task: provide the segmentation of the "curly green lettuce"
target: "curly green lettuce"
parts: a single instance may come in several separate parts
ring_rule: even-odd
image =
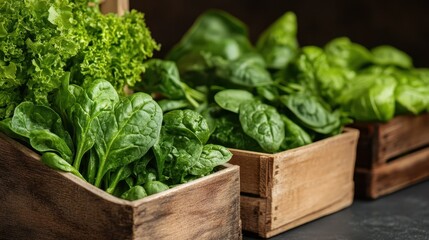
[[[143,60],[152,56],[153,51],[159,49],[144,21],[144,15],[136,11],[132,11],[120,16],[113,14],[102,15],[96,3],[89,4],[89,0],[16,0],[14,1],[0,1],[0,120],[11,116],[16,105],[25,100],[41,104],[50,105],[50,95],[61,86],[61,77],[67,72],[71,73],[71,82],[80,85],[100,78],[108,80],[118,92],[122,93],[125,85],[133,86],[140,79],[140,75],[144,70]]]

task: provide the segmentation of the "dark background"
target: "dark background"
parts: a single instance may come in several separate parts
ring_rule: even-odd
[[[259,34],[286,11],[293,11],[297,15],[298,23],[298,40],[301,46],[308,45],[322,46],[335,37],[346,36],[352,40],[369,48],[383,44],[390,44],[408,53],[414,60],[415,65],[419,67],[429,67],[429,48],[427,43],[429,39],[429,1],[410,0],[406,1],[393,0],[389,1],[385,0],[312,0],[226,0],[208,1],[200,0],[130,0],[130,7],[145,13],[146,22],[156,41],[162,45],[161,51],[156,53],[155,57],[162,57],[176,43],[192,24],[197,17],[207,9],[215,8],[224,10],[235,16],[248,25],[251,40],[255,42]]]

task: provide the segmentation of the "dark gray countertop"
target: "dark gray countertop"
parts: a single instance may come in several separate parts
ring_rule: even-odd
[[[355,199],[352,206],[338,212],[298,227],[271,238],[271,240],[332,240],[364,240],[368,239],[375,240],[429,240],[429,181],[424,182],[375,200],[365,200]],[[258,237],[245,234],[243,240],[260,239]]]

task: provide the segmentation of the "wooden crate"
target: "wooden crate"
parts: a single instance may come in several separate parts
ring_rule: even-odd
[[[268,238],[292,228],[340,210],[352,204],[354,193],[353,173],[355,161],[356,148],[359,132],[354,129],[346,129],[342,134],[332,137],[298,148],[274,154],[266,154],[232,149],[233,157],[230,163],[240,165],[241,197],[241,217],[244,231],[256,232],[261,237]]]
[[[354,128],[359,129],[361,133],[358,144],[355,175],[356,189],[356,195],[360,197],[365,197],[375,199],[379,197],[393,192],[423,180],[429,178],[429,113],[417,116],[399,116],[386,123],[357,123],[350,126]]]
[[[239,167],[228,164],[224,165],[222,169],[210,175],[157,194],[135,201],[126,201],[113,196],[71,174],[53,170],[43,164],[40,160],[40,156],[28,148],[0,133],[0,239],[241,239],[239,177]]]

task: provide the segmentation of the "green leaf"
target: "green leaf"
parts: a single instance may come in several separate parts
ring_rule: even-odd
[[[159,93],[168,98],[173,99],[180,99],[185,97],[184,89],[182,87],[182,83],[180,79],[179,73],[175,63],[171,61],[169,61],[158,59],[151,59],[145,63],[145,72],[143,76],[143,81],[137,84],[136,88],[141,88],[143,92],[154,93]]]
[[[251,101],[240,104],[239,119],[243,129],[245,133],[257,141],[262,148],[266,151],[271,153],[276,152],[279,148],[281,144],[284,139],[285,135],[284,123],[281,119],[280,115],[274,107],[264,104],[258,101]]]
[[[298,125],[288,118],[286,116],[282,115],[281,117],[285,125],[285,138],[281,145],[281,149],[284,150],[292,149],[312,143],[312,140],[309,134],[303,129]]]
[[[65,141],[57,135],[47,130],[43,129],[43,130],[32,130],[29,137],[31,146],[36,150],[40,152],[55,152],[61,156],[65,160],[72,165],[73,159],[73,153]]]
[[[285,95],[280,97],[281,102],[287,107],[300,124],[318,133],[327,135],[339,133],[341,128],[342,128],[342,124],[339,113],[333,112],[324,105],[319,99],[314,96],[303,93],[300,93],[287,96]]]
[[[391,65],[400,67],[405,68],[412,68],[413,65],[411,57],[409,56],[404,52],[391,46],[386,45],[382,45],[382,46],[375,47],[375,48],[371,50],[373,56],[373,60],[375,64],[382,65]]]
[[[77,169],[79,169],[82,158],[85,153],[93,147],[96,140],[98,126],[103,123],[99,121],[98,117],[103,113],[112,111],[114,106],[119,100],[118,94],[109,82],[102,80],[92,82],[85,91],[83,89],[76,91],[79,95],[75,96],[70,96],[70,92],[65,92],[58,96],[60,98],[71,99],[75,98],[75,102],[71,107],[72,112],[70,117],[75,132],[76,150],[76,154],[73,166]],[[79,89],[80,87],[74,85],[73,89]]]
[[[356,43],[351,42],[349,38],[343,37],[341,38],[337,38],[330,41],[325,47],[325,51],[329,61],[335,66],[342,67],[354,70],[357,70],[366,64],[370,63],[372,59],[371,53],[364,47]]]
[[[84,180],[85,180],[78,170],[76,169],[69,163],[65,160],[58,156],[57,154],[49,152],[47,152],[43,154],[41,159],[44,164],[45,164],[51,168],[62,171],[72,173],[77,176]]]
[[[253,94],[249,92],[244,90],[234,89],[228,89],[219,92],[215,94],[214,99],[217,104],[224,109],[235,113],[238,113],[240,104],[247,101],[252,101],[254,97],[253,98]]]
[[[297,29],[297,22],[295,14],[292,12],[286,12],[286,13],[269,26],[260,36],[258,40],[256,45],[259,52],[261,53],[265,60],[268,68],[277,69],[281,69],[286,67],[296,56],[298,52]]]
[[[191,168],[198,160],[202,152],[203,146],[199,139],[197,137],[188,135],[180,135],[176,133],[171,134],[163,127],[159,140],[155,145],[153,149],[155,154],[158,171],[158,176],[161,180],[162,176],[166,176],[172,184],[176,184],[183,183],[185,177],[189,172]]]
[[[165,191],[169,189],[169,186],[159,181],[149,181],[144,184],[144,187],[148,195],[152,195],[160,192]]]
[[[134,186],[122,194],[120,197],[123,199],[131,201],[137,200],[145,197],[148,195],[145,190],[142,186]]]
[[[169,112],[164,115],[163,124],[164,128],[169,132],[174,134],[175,133],[187,136],[191,138],[194,136],[201,141],[202,144],[205,144],[209,138],[210,134],[210,130],[206,120],[205,120],[203,116],[196,112],[195,111],[186,109],[187,110],[176,110]]]
[[[223,164],[229,161],[232,157],[232,153],[226,148],[222,146],[212,144],[208,144],[203,146],[202,152],[198,161],[191,167],[190,174],[198,176],[204,176],[210,174],[216,166]]]
[[[257,141],[252,138],[245,133],[242,128],[239,119],[238,114],[224,113],[219,117],[213,119],[215,127],[214,132],[211,134],[209,142],[211,143],[223,145],[231,148],[263,152]]]
[[[162,112],[159,106],[154,102],[150,96],[144,93],[135,93],[129,97],[121,99],[119,103],[115,106],[114,110],[109,112],[103,112],[98,116],[99,122],[97,137],[94,146],[99,157],[99,168],[97,174],[95,185],[100,186],[103,177],[107,171],[126,165],[141,158],[155,143],[158,138],[160,131],[162,119]]]

